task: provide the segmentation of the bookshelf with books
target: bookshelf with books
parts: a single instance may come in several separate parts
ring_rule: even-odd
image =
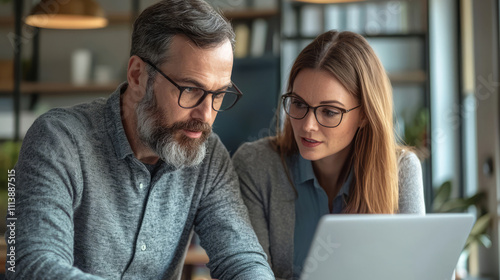
[[[24,1],[24,9],[16,14],[0,14],[0,34],[15,35],[15,22],[21,20],[21,38],[26,38],[21,43],[22,55],[18,65],[23,71],[23,79],[19,82],[20,114],[16,114],[13,105],[15,81],[11,70],[7,79],[2,73],[0,81],[0,107],[2,111],[0,118],[3,124],[13,124],[16,117],[20,123],[18,138],[22,139],[27,129],[38,115],[55,106],[69,106],[92,99],[98,96],[108,96],[124,78],[128,52],[129,39],[135,12],[117,1],[103,2],[108,15],[109,25],[105,28],[97,30],[83,30],[75,31],[34,29],[25,25],[22,21],[29,11],[31,1],[18,0],[2,5],[13,11],[13,5]],[[223,13],[234,25],[247,24],[249,29],[248,48],[247,54],[235,58],[233,76],[235,82],[246,95],[238,104],[232,115],[219,115],[214,130],[230,131],[241,127],[239,134],[228,134],[222,141],[238,139],[242,141],[259,136],[262,128],[270,126],[267,118],[259,118],[242,114],[238,109],[250,107],[262,113],[263,108],[267,108],[267,116],[272,116],[275,103],[259,102],[259,97],[270,92],[278,96],[279,80],[279,17],[280,13],[279,2],[254,0],[252,5],[248,5],[240,9],[222,9]],[[93,73],[88,83],[77,85],[71,82],[70,60],[72,52],[77,48],[82,46],[91,49],[93,54],[93,63],[107,64],[113,71],[112,79],[105,83],[93,81]],[[187,252],[185,261],[187,273],[192,273],[209,261],[201,247],[191,246]],[[0,57],[6,60],[6,69],[13,69],[13,44],[8,43],[0,53]],[[0,132],[0,139],[6,140],[16,138],[15,125],[5,125]],[[238,120],[248,118],[241,121],[246,125],[236,125],[231,122],[235,114]],[[142,8],[148,5],[150,1],[133,0]],[[32,75],[28,69],[32,65],[36,75],[32,79],[26,76]],[[240,142],[235,142],[232,152]],[[256,123],[249,118],[261,121]],[[261,2],[266,5],[256,5]],[[268,5],[273,2],[273,6]]]
[[[224,11],[224,14],[231,22],[236,35],[235,58],[259,57],[272,55],[276,56],[279,55],[279,38],[280,34],[279,25],[279,9],[275,7],[264,8],[260,8],[252,8]]]
[[[224,16],[230,20],[236,35],[233,72],[232,79],[242,91],[244,95],[234,109],[218,115],[214,129],[231,154],[244,142],[255,140],[268,135],[275,125],[273,121],[280,91],[280,56],[281,32],[280,28],[281,20],[281,0],[244,0],[240,1],[210,0],[214,3],[225,3],[220,7],[223,11]]]
[[[63,30],[37,29],[24,25],[23,20],[31,8],[30,1],[20,0],[0,4],[2,8],[0,15],[0,32],[6,38],[17,36],[21,38],[21,61],[19,66],[23,73],[18,90],[16,90],[13,72],[14,59],[13,52],[14,43],[4,40],[0,54],[0,107],[8,119],[19,119],[24,112],[36,110],[38,106],[45,109],[57,106],[70,106],[75,99],[82,103],[85,97],[92,98],[109,95],[125,77],[126,61],[129,48],[116,48],[117,43],[122,46],[128,46],[133,20],[140,10],[154,3],[154,0],[131,0],[131,5],[122,5],[113,1],[101,3],[106,13],[109,23],[107,27],[100,29],[71,32]],[[279,1],[244,0],[238,1],[216,0],[207,0],[228,18],[234,26],[249,26],[244,53],[235,53],[235,65],[245,66],[252,57],[262,61],[279,59]],[[76,85],[71,82],[71,59],[74,51],[84,48],[91,52],[92,69],[87,83]],[[103,66],[111,78],[104,82],[95,80],[97,66]],[[22,139],[25,131],[20,131],[18,136],[0,131],[1,138],[6,139],[14,137]],[[14,3],[23,2],[23,9],[18,15],[12,14]],[[19,99],[21,115],[13,112],[14,96]],[[21,22],[21,35],[15,35],[15,23],[18,18]],[[250,93],[254,92],[252,88],[243,90]],[[16,131],[15,125],[7,130]],[[243,39],[238,41],[238,45],[242,45]],[[279,73],[279,66],[275,71]],[[2,69],[8,71],[6,75]],[[239,76],[235,70],[234,75]]]

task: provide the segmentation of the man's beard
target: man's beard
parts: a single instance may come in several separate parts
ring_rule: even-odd
[[[152,84],[152,79],[149,79],[146,89],[146,93],[143,99],[138,103],[136,108],[138,136],[142,143],[151,149],[166,163],[172,165],[176,168],[189,167],[199,165],[203,160],[206,154],[206,141],[211,133],[211,125],[194,119],[182,122],[176,122],[169,126],[162,123],[166,121],[165,113],[158,107]],[[180,131],[184,129],[194,131],[202,131],[202,136],[196,139],[190,138]]]

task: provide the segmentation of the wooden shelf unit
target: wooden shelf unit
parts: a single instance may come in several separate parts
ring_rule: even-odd
[[[250,8],[248,9],[242,9],[226,10],[222,12],[227,19],[232,20],[239,20],[261,18],[267,18],[275,16],[279,14],[279,9],[262,9]],[[106,15],[106,19],[107,18],[110,25],[123,24],[132,24],[132,14],[128,13],[111,13]],[[14,27],[14,16],[0,16],[0,27]]]
[[[14,17],[12,16],[4,16],[0,17],[0,27],[14,27]]]
[[[97,84],[75,85],[68,82],[21,82],[20,91],[21,95],[48,95],[69,96],[73,94],[100,93],[110,93],[114,91],[119,84],[118,82],[106,84]],[[222,12],[227,19],[231,21],[250,21],[259,18],[269,19],[280,15],[280,11],[278,8],[274,9],[266,9],[246,8],[239,10],[226,10]],[[187,251],[184,263],[186,267],[191,267],[208,263],[209,259],[204,249],[196,246],[191,248]],[[124,12],[122,13],[111,13],[106,15],[109,25],[131,25],[133,20],[133,13]],[[0,96],[13,95],[14,87],[12,82],[0,82]],[[15,20],[14,16],[0,16],[0,28],[10,28],[14,29]],[[5,260],[6,246],[2,247],[0,241],[0,275],[5,269]],[[254,61],[244,60],[248,63],[255,63]],[[261,57],[257,61],[262,62]]]
[[[107,92],[111,93],[118,87],[119,83],[98,84],[94,84],[76,85],[69,83],[57,83],[53,82],[51,83],[39,82],[23,82],[20,89],[21,93],[25,95],[36,94],[46,94],[44,95],[56,94],[61,95],[77,93],[102,92]],[[12,83],[0,83],[0,94],[11,94],[13,90],[13,86]]]
[[[391,82],[391,83],[406,84],[413,84],[426,83],[427,81],[427,77],[425,72],[421,70],[416,70],[418,71],[411,71],[388,73],[388,76]]]
[[[279,10],[275,9],[246,9],[244,10],[229,10],[223,11],[224,16],[230,20],[240,20],[249,19],[264,18],[268,18],[273,17],[279,15]]]

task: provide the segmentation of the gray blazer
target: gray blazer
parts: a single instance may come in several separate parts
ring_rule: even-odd
[[[293,279],[293,250],[295,215],[295,193],[287,177],[279,155],[270,145],[269,139],[265,138],[251,143],[245,143],[237,150],[233,157],[233,163],[238,174],[243,198],[249,210],[250,217],[253,227],[264,250],[268,256],[268,260],[277,279]],[[404,152],[399,159],[399,213],[412,213],[425,214],[425,206],[424,202],[421,164],[416,155],[410,152]]]

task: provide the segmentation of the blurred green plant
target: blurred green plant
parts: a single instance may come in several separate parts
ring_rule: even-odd
[[[7,141],[0,144],[0,233],[3,233],[5,230],[5,217],[7,209],[7,198],[8,194],[7,190],[8,182],[8,173],[7,171],[13,168],[17,162],[21,145],[21,142]]]
[[[18,159],[21,146],[22,142],[10,141],[3,141],[5,142],[0,142],[0,168],[7,169],[9,169],[13,168],[16,163]],[[0,176],[0,179],[4,180],[6,180],[1,182],[7,182],[7,174],[3,174],[6,176]]]
[[[416,151],[415,151],[421,160],[429,156],[428,142],[428,134],[427,130],[429,122],[429,116],[428,109],[424,108],[419,110],[415,117],[412,119],[411,123],[405,123],[404,140],[406,144],[410,146],[415,147]]]
[[[485,192],[479,192],[470,197],[464,198],[451,198],[452,188],[451,181],[446,181],[436,190],[433,202],[432,209],[434,213],[465,212],[471,207],[475,207],[477,218],[475,223],[469,235],[464,247],[464,251],[468,251],[471,245],[477,242],[487,248],[491,247],[492,244],[491,239],[487,232],[491,219],[490,215],[483,206],[484,206],[483,200],[487,197]]]

